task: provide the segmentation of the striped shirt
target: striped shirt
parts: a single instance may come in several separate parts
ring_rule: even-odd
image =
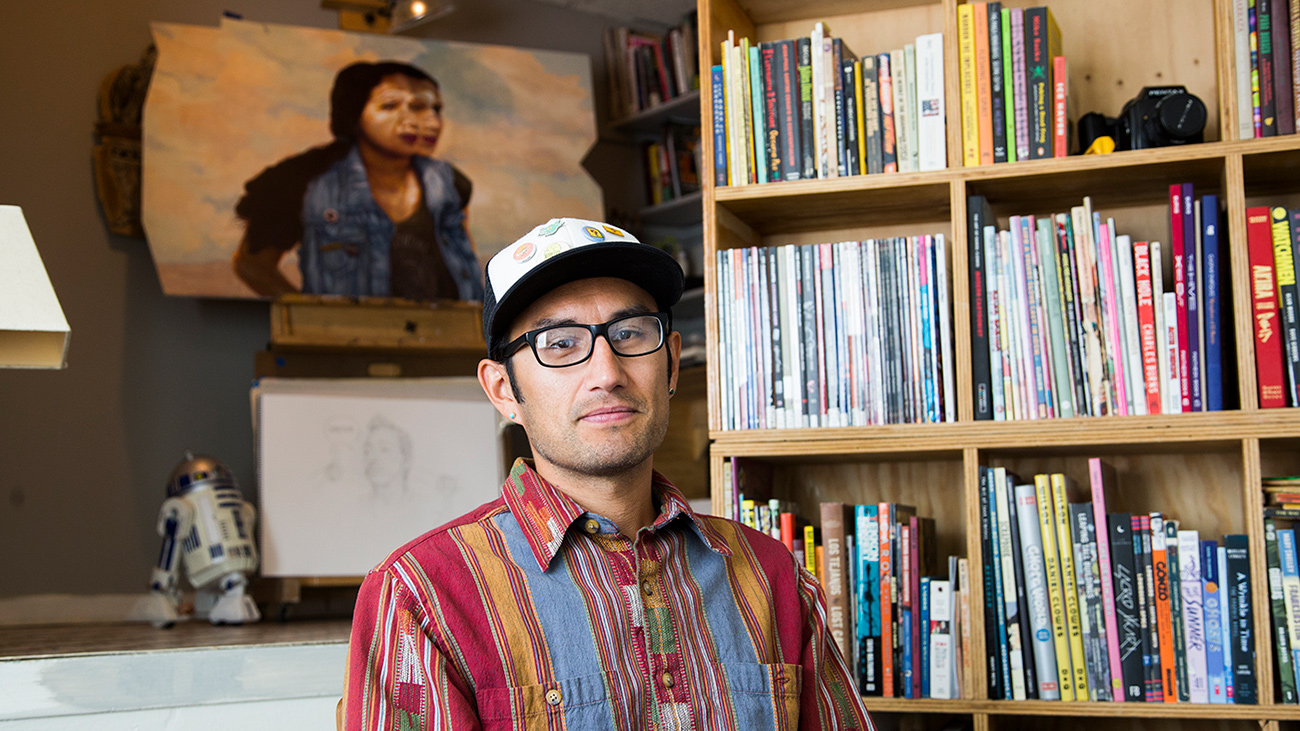
[[[354,614],[345,685],[344,714],[346,729],[536,729],[699,730],[874,729],[827,628],[824,602],[818,584],[781,543],[732,521],[694,513],[676,488],[655,472],[652,486],[659,517],[631,541],[608,519],[584,510],[521,460],[516,463],[498,499],[399,548],[365,578]]]

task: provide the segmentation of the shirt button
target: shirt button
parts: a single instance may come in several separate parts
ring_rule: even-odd
[[[672,688],[674,684],[674,678],[670,672],[666,672],[661,676],[662,683],[665,688]]]
[[[653,596],[654,592],[654,587],[651,581],[646,580],[642,582],[642,587],[643,593],[647,596]]]
[[[560,691],[556,689],[552,689],[547,692],[545,698],[548,705],[555,706],[560,705],[562,698]]]
[[[594,535],[600,532],[600,525],[598,521],[594,519],[588,519],[584,525],[584,530],[588,533]]]

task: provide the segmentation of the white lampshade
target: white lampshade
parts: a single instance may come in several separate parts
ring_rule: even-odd
[[[448,14],[454,10],[455,6],[452,0],[396,0],[392,9],[390,33],[399,33]]]
[[[0,206],[0,271],[0,367],[57,369],[65,367],[70,330],[20,208],[15,206]]]

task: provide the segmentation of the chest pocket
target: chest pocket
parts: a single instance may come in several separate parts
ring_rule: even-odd
[[[726,677],[734,713],[734,728],[747,730],[778,729],[797,731],[799,725],[802,670],[801,665],[783,664],[736,664],[721,665],[721,672]],[[719,723],[706,724],[705,728],[721,727]],[[721,709],[710,709],[706,707],[705,712],[722,712]]]
[[[507,688],[489,688],[480,690],[476,695],[480,720],[484,731],[503,729],[540,730],[561,727],[561,719],[565,728],[599,731],[615,729],[607,699],[606,678],[603,672],[544,684]]]
[[[361,295],[370,293],[364,285],[369,267],[368,258],[370,251],[367,232],[355,215],[346,220],[310,222],[305,228],[303,245],[300,256],[305,292],[320,294]]]

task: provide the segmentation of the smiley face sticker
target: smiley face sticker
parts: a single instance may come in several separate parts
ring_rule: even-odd
[[[521,263],[526,262],[533,257],[536,252],[536,248],[534,244],[530,242],[525,242],[516,247],[512,255],[514,260]]]

